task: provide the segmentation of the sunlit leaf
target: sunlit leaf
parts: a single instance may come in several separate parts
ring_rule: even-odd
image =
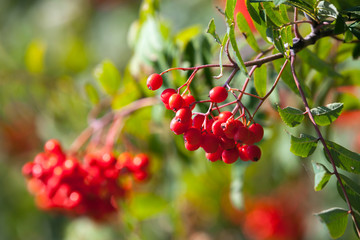
[[[115,94],[120,85],[121,79],[119,71],[117,69],[112,62],[108,60],[105,60],[97,66],[94,71],[94,75],[97,80],[106,93],[113,95]]]
[[[289,126],[292,127],[294,127],[300,124],[304,119],[304,112],[298,109],[291,107],[287,107],[283,109],[281,109],[278,105],[278,111],[282,120]]]
[[[257,92],[260,97],[264,97],[266,95],[267,91],[267,65],[263,65],[255,69],[254,76],[254,82],[255,88]]]
[[[317,17],[321,20],[325,20],[330,17],[334,18],[336,19],[338,15],[338,12],[335,6],[329,2],[325,1],[319,1],[316,8]]]
[[[264,1],[263,6],[271,22],[275,24],[275,25],[279,27],[280,26],[286,23],[279,12],[279,11],[274,9],[274,4],[269,2],[265,2]]]
[[[237,24],[240,30],[243,34],[244,35],[247,42],[252,49],[257,52],[261,51],[251,30],[248,23],[245,18],[243,14],[239,12],[237,15]]]
[[[333,208],[326,210],[316,214],[316,215],[320,217],[321,219],[326,225],[332,238],[337,238],[341,237],[344,233],[345,232],[348,221],[348,211],[344,209],[338,208]]]
[[[309,135],[304,134],[300,134],[300,137],[291,136],[291,144],[290,151],[294,154],[301,157],[307,157],[312,154],[315,150],[317,146],[318,139]]]
[[[313,116],[316,123],[321,126],[325,126],[330,124],[337,119],[340,115],[342,111],[343,107],[343,103],[332,103],[325,106],[322,106],[311,109],[311,113]]]

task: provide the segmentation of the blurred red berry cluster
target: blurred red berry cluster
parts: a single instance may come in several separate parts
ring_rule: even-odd
[[[24,165],[22,170],[23,174],[27,179],[28,190],[35,196],[37,206],[45,210],[55,210],[69,215],[76,216],[85,215],[97,220],[103,220],[113,213],[117,212],[117,201],[125,197],[132,188],[132,184],[131,175],[137,182],[145,181],[148,177],[148,171],[149,159],[147,155],[142,153],[134,156],[127,152],[121,153],[117,159],[112,152],[102,151],[86,154],[81,162],[74,156],[70,156],[63,152],[60,143],[53,139],[46,142],[44,148],[44,152],[37,154],[33,161],[28,162]]]

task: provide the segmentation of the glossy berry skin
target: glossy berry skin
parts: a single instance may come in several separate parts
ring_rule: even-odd
[[[249,130],[252,134],[253,132],[253,139],[254,143],[259,142],[261,140],[262,140],[264,133],[263,127],[259,124],[256,123],[252,124],[249,128]]]
[[[184,101],[180,94],[174,94],[170,96],[169,101],[169,105],[170,109],[174,110],[175,111],[176,111],[181,108],[184,102]]]
[[[206,153],[213,153],[217,151],[219,146],[219,141],[217,137],[213,134],[212,133],[209,133],[202,135],[201,146],[203,148]]]
[[[161,101],[165,104],[169,104],[169,99],[171,96],[172,95],[177,93],[177,91],[175,89],[169,88],[167,89],[166,89],[161,93],[160,97]]]
[[[229,111],[223,111],[225,112],[221,112],[218,116],[218,120],[221,121],[226,122],[233,114]]]
[[[225,134],[223,129],[222,126],[223,121],[219,120],[217,120],[213,123],[212,128],[212,130],[213,134],[219,137],[224,136]]]
[[[246,148],[247,150],[248,145],[241,145],[243,146],[238,146],[239,154],[240,159],[243,161],[249,161],[250,159],[248,157],[247,152]]]
[[[228,92],[225,87],[219,86],[217,86],[210,90],[209,96],[211,101],[217,103],[219,103],[225,101],[228,96]]]
[[[193,96],[189,94],[184,96],[183,97],[184,100],[183,107],[190,107],[190,108],[192,111],[195,107],[196,106],[195,101],[196,101],[194,97],[195,96]]]
[[[173,118],[170,124],[170,129],[177,135],[183,134],[183,133],[187,131],[190,126],[191,122],[191,121],[183,123],[184,122],[180,122],[175,118]]]
[[[200,129],[201,129],[205,119],[205,116],[203,115],[195,115],[193,119],[193,124],[192,122],[193,127]]]
[[[44,147],[44,151],[47,153],[58,154],[62,154],[62,151],[59,141],[58,141],[55,139],[50,139],[52,140],[48,140],[45,144]]]
[[[143,170],[147,168],[149,164],[149,158],[146,154],[142,153],[138,153],[140,154],[135,155],[132,162],[133,162],[133,164],[135,171],[138,171]]]
[[[193,144],[188,143],[190,142],[185,142],[184,144],[186,149],[189,151],[194,151],[200,148],[201,144],[200,143],[195,145]]]
[[[220,146],[217,151],[213,153],[206,153],[205,155],[208,160],[212,162],[214,162],[220,160],[221,160],[223,150]]]
[[[181,108],[176,112],[175,119],[180,122],[185,123],[190,121],[192,116],[192,113],[189,107],[183,107]]]
[[[150,75],[147,80],[147,85],[148,89],[154,91],[158,89],[162,86],[163,82],[163,79],[161,75],[156,73],[155,73],[151,75]]]
[[[201,130],[191,127],[193,128],[189,128],[184,134],[183,137],[185,142],[190,143],[188,144],[192,145],[196,146],[201,144],[202,138]]]
[[[222,158],[223,162],[227,164],[231,164],[235,162],[236,162],[239,157],[239,152],[237,148],[235,146],[235,148],[224,150],[222,153]]]
[[[239,143],[246,143],[249,138],[250,134],[250,131],[244,126],[239,126],[234,136],[234,140]]]
[[[249,145],[246,149],[246,154],[248,158],[252,161],[258,161],[260,159],[261,155],[261,151],[259,147],[255,145]]]

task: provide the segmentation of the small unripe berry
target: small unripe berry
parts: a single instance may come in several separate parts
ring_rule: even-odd
[[[163,82],[162,76],[159,74],[155,73],[151,75],[150,75],[147,80],[147,86],[149,90],[153,90],[153,91],[158,89],[162,86]]]
[[[225,101],[228,95],[228,92],[224,87],[220,86],[216,86],[210,90],[209,96],[211,101],[217,103],[219,103]]]

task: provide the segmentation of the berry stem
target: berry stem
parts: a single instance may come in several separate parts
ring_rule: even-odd
[[[324,148],[324,150],[330,161],[333,168],[333,174],[335,175],[344,195],[344,197],[348,206],[358,237],[360,237],[360,232],[358,224],[347,193],[343,184],[341,180],[341,178],[337,170],[333,157],[330,152],[328,148],[325,140],[321,132],[312,115],[306,98],[303,90],[298,79],[296,74],[294,64],[296,55],[292,50],[290,59],[291,61],[291,71],[296,85],[298,89],[303,102],[305,107],[306,112],[314,128],[317,133],[318,137]]]

